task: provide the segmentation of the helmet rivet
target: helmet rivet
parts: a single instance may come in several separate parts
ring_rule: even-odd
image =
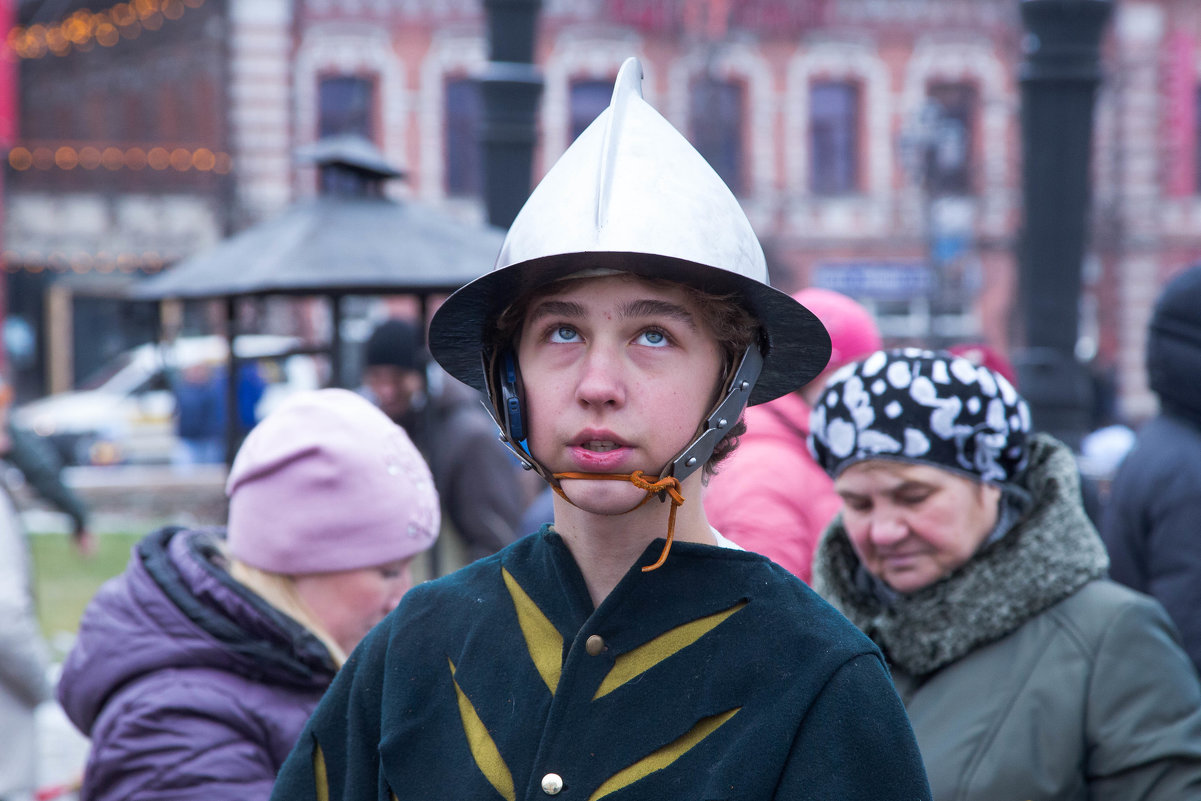
[[[750,382],[743,380],[740,385],[740,390],[744,392],[750,390]]]
[[[686,461],[686,466],[691,467],[695,466],[697,462],[696,457],[691,457]]]
[[[724,418],[722,418],[717,421],[716,428],[720,430],[725,428],[727,424],[727,420]]]

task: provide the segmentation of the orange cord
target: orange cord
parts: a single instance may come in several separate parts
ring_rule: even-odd
[[[574,472],[556,473],[552,476],[557,480],[567,479],[590,480],[594,479],[609,480],[622,480],[629,481],[647,493],[644,498],[634,509],[639,508],[656,495],[667,492],[672,504],[669,516],[667,536],[665,545],[657,561],[653,564],[642,568],[642,572],[650,572],[662,566],[665,562],[673,541],[677,508],[683,504],[685,499],[680,492],[681,486],[679,480],[671,476],[664,478],[654,477],[648,478],[643,471],[637,470],[629,474],[617,474]],[[553,490],[566,501],[571,502],[559,485],[556,483],[551,485]]]

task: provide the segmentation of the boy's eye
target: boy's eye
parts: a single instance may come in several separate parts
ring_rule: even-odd
[[[662,347],[668,344],[668,339],[666,335],[663,331],[655,329],[649,329],[640,333],[636,341],[639,344],[654,347]]]
[[[908,493],[897,496],[897,502],[903,505],[916,505],[921,503],[929,497],[930,493],[923,492],[921,493]]]
[[[577,341],[579,337],[578,331],[568,326],[559,326],[552,329],[549,336],[549,341],[553,343],[571,343]]]

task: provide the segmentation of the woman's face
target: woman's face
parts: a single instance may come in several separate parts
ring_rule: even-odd
[[[1000,490],[936,467],[870,459],[848,467],[835,481],[835,487],[844,502],[843,522],[852,545],[866,569],[899,593],[910,593],[933,584],[967,562],[997,525]]]
[[[405,592],[411,588],[410,558],[373,567],[335,572],[301,575],[294,578],[296,589],[306,606],[343,650],[348,654],[370,630],[398,605]]]

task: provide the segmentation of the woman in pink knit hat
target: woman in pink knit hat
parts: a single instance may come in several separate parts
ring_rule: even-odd
[[[266,799],[278,770],[320,697],[359,640],[396,605],[410,586],[409,562],[434,543],[440,524],[438,500],[429,471],[404,431],[366,400],[346,390],[331,389],[294,395],[251,431],[237,455],[227,482],[230,507],[227,538],[216,532],[165,528],[137,544],[126,572],[104,585],[83,615],[78,639],[65,664],[57,693],[69,717],[93,741],[82,790],[82,799]]]

